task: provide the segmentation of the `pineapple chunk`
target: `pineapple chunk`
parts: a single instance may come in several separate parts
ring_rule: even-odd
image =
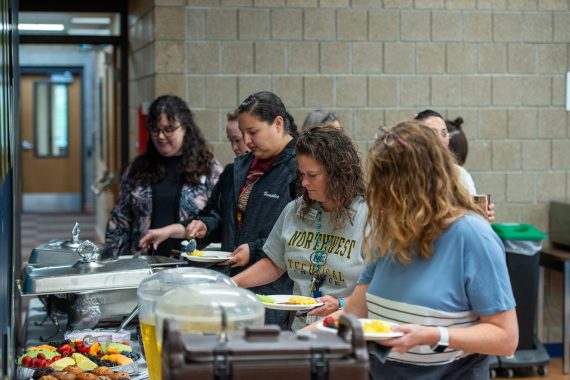
[[[78,362],[77,361],[77,366],[85,371],[90,371],[98,367],[98,365],[89,359],[87,358],[83,358],[85,359]]]
[[[65,357],[63,358],[58,360],[52,363],[50,366],[51,367],[57,371],[61,371],[68,366],[72,366],[76,365],[76,364],[75,360],[70,357]]]
[[[87,360],[89,359],[80,353],[73,353],[71,357],[74,359],[77,364],[78,364],[82,361]]]

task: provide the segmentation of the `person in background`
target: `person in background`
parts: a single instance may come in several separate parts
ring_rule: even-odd
[[[449,148],[456,158],[459,165],[463,166],[466,161],[468,153],[468,142],[466,136],[461,127],[464,121],[462,117],[457,117],[454,121],[446,120],[446,126],[449,133]]]
[[[222,264],[231,267],[231,274],[235,275],[265,257],[263,246],[281,212],[289,202],[296,197],[291,191],[296,181],[297,163],[295,152],[295,144],[298,134],[296,124],[279,97],[269,91],[261,91],[248,96],[238,107],[238,123],[249,152],[234,159],[233,169],[227,179],[230,185],[222,188],[217,204],[212,209],[182,223],[169,226],[154,236],[146,236],[143,243],[156,245],[161,243],[165,236],[181,238],[185,237],[203,239],[198,243],[204,245],[219,239],[222,250],[232,252],[231,258]],[[292,290],[292,283],[288,276],[284,275],[272,283],[251,289],[259,294],[290,294]],[[277,324],[285,328],[289,326],[288,312],[269,310],[266,313],[266,323]]]
[[[252,266],[233,277],[238,286],[249,288],[273,282],[285,273],[294,281],[293,294],[312,297],[325,304],[305,314],[297,313],[291,329],[296,330],[304,327],[318,318],[343,308],[353,289],[363,267],[361,252],[363,237],[363,228],[367,214],[367,208],[363,198],[365,189],[360,159],[356,148],[349,137],[341,130],[331,126],[325,127],[316,126],[304,131],[297,140],[296,149],[303,195],[287,205],[276,222],[263,248],[267,256],[259,260]]]
[[[420,121],[425,125],[435,131],[441,142],[445,147],[449,147],[450,135],[445,120],[441,114],[433,110],[427,109],[417,114],[414,119]],[[461,181],[472,196],[477,195],[477,193],[473,179],[467,170],[460,165],[456,164],[455,166],[459,173]],[[493,222],[495,218],[495,205],[491,202],[488,206],[487,215],[489,222]]]
[[[150,104],[147,128],[150,138],[145,152],[134,160],[123,175],[118,199],[110,214],[106,229],[105,242],[115,255],[132,255],[139,251],[139,240],[152,228],[159,228],[195,217],[204,206],[222,170],[222,165],[213,158],[213,154],[193,118],[191,111],[183,100],[176,96],[165,95],[159,97]],[[163,256],[169,256],[172,249],[179,249],[179,240],[169,239],[153,253]]]
[[[448,147],[450,138],[448,129],[447,128],[445,120],[442,115],[435,111],[427,109],[417,114],[414,119],[422,122],[426,125],[434,130],[437,134],[444,146]],[[461,180],[467,188],[471,195],[475,195],[477,194],[474,182],[470,174],[461,166],[457,165],[457,169],[459,170]]]
[[[237,109],[233,111],[226,114],[227,123],[226,124],[226,136],[230,143],[233,153],[237,156],[247,153],[248,149],[244,142],[242,133],[239,128],[238,121],[238,111]]]
[[[318,109],[310,112],[305,119],[302,127],[302,131],[306,130],[313,126],[320,126],[326,124],[332,125],[339,129],[342,129],[340,122],[337,117],[333,112],[329,112],[322,110]]]
[[[366,226],[365,249],[367,264],[344,311],[360,317],[397,322],[391,329],[404,335],[377,342],[392,349],[384,364],[371,355],[371,379],[485,379],[489,377],[489,355],[511,355],[518,345],[518,328],[514,299],[508,273],[503,243],[482,216],[483,210],[475,204],[466,189],[461,183],[451,153],[442,146],[429,128],[417,122],[401,122],[390,130],[382,130],[368,153],[368,186],[366,195],[369,211]]]

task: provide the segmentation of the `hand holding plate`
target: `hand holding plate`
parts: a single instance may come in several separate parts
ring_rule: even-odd
[[[306,314],[309,316],[325,316],[331,314],[339,309],[339,303],[338,299],[334,297],[329,295],[318,297],[315,301],[325,303],[321,306],[313,309]]]

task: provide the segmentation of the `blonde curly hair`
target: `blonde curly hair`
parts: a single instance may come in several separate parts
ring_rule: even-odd
[[[369,209],[366,225],[365,253],[369,261],[392,253],[403,264],[411,263],[416,257],[431,258],[433,242],[452,222],[466,211],[472,211],[485,216],[484,210],[474,202],[465,186],[461,183],[454,159],[448,149],[441,143],[433,130],[417,121],[405,121],[398,124],[390,130],[382,129],[369,151],[368,162],[368,184],[366,196]]]

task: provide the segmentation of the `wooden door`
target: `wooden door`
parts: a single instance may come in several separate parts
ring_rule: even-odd
[[[79,76],[66,73],[67,75],[23,74],[21,78],[21,131],[23,211],[81,211],[82,172],[81,167],[81,89]]]

